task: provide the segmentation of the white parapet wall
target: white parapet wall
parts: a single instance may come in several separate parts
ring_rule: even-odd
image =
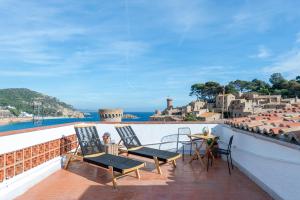
[[[0,184],[0,199],[3,200],[8,200],[13,199],[18,196],[22,194],[35,185],[53,173],[61,169],[61,162],[62,158],[61,157],[57,157],[49,161],[18,175],[13,178],[7,180]]]
[[[76,133],[75,132],[73,126],[73,125],[69,125],[65,126],[40,130],[27,132],[26,129],[24,133],[13,134],[5,136],[1,136],[0,139],[0,154],[6,153],[22,149],[27,147],[32,146],[53,140],[58,139],[64,136],[68,136]]]
[[[207,127],[213,130],[218,125],[216,124],[197,124],[193,123],[189,124],[188,123],[180,124],[181,123],[175,124],[166,124],[168,123],[162,124],[150,124],[152,123],[146,124],[138,124],[132,123],[134,124],[97,124],[97,129],[100,136],[102,136],[105,132],[109,132],[111,135],[111,137],[116,143],[121,140],[115,128],[116,126],[120,126],[129,125],[132,127],[136,134],[142,144],[142,145],[155,144],[160,143],[162,138],[165,136],[175,134],[175,136],[178,132],[178,128],[186,127],[190,128],[191,132],[191,133],[195,134],[196,133],[202,133],[203,129],[203,128]],[[152,145],[152,147],[157,148],[160,146],[158,145]],[[173,145],[174,148],[175,143],[174,143],[169,145],[169,146]],[[168,148],[165,145],[164,146],[164,148]]]
[[[73,125],[59,127],[27,132],[15,134],[0,137],[0,157],[2,154],[2,165],[4,164],[3,168],[0,167],[0,171],[4,177],[4,181],[0,183],[0,199],[13,199],[23,193],[30,188],[45,178],[61,168],[62,164],[63,156],[60,156],[57,150],[61,147],[55,147],[57,152],[52,152],[54,155],[50,158],[46,160],[45,155],[41,158],[41,154],[36,156],[32,156],[33,152],[30,152],[31,156],[25,160],[30,160],[30,169],[24,171],[25,165],[24,150],[29,148],[32,150],[32,147],[38,147],[37,145],[45,144],[50,141],[60,140],[61,138],[76,134],[74,130]],[[13,154],[13,159],[15,164],[10,164],[6,168],[4,163],[8,163],[6,156],[8,154]],[[13,170],[13,177],[6,178],[5,172],[10,169],[6,169],[9,168]],[[22,161],[17,162],[17,157],[16,155],[18,151],[22,151]],[[36,159],[36,166],[33,166],[33,157],[37,158]],[[17,167],[20,167],[20,173],[16,174],[18,170],[17,171]],[[38,159],[43,159],[42,162]],[[45,148],[44,151],[45,154]]]
[[[294,145],[282,145],[281,142],[277,142],[273,139],[236,129],[230,127],[225,125],[220,125],[216,127],[217,133],[223,141],[228,142],[231,135],[234,135],[232,150],[233,159],[235,164],[247,175],[267,192],[275,199],[296,200],[300,198],[300,154],[299,146]]]

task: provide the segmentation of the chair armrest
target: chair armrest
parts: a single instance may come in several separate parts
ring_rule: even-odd
[[[204,139],[198,138],[194,138],[196,139],[192,139],[192,141],[202,141]]]
[[[143,146],[149,146],[158,145],[171,143],[175,143],[178,141],[169,141],[165,142],[161,142],[148,144],[142,145]]]
[[[218,143],[226,145],[227,145],[229,144],[223,141],[219,140],[218,139]]]
[[[192,143],[191,141],[190,141],[179,141],[177,142],[182,144],[185,143],[183,144]]]

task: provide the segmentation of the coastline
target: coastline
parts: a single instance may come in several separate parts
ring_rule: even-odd
[[[32,117],[21,117],[23,118],[19,117],[21,118],[15,117],[11,117],[13,118],[0,118],[0,125],[3,126],[1,125],[6,125],[12,123],[14,123],[27,122],[32,120]]]
[[[13,117],[11,118],[0,118],[0,126],[8,125],[14,123],[29,122],[33,120],[33,118],[31,117]],[[50,116],[42,118],[45,120],[46,119],[67,119],[65,118],[69,119],[75,118],[77,117],[67,117],[63,116],[59,117]]]
[[[71,117],[61,116],[59,117],[49,116],[47,117],[43,117],[43,119],[70,119],[79,118],[77,117]]]

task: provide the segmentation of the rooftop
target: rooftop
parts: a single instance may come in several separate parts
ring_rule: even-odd
[[[278,109],[271,111],[266,112],[251,116],[246,117],[242,117],[226,120],[225,123],[233,127],[245,130],[247,131],[272,137],[272,138],[288,142],[295,143],[300,145],[299,141],[300,141],[299,135],[294,133],[300,131],[300,109],[299,105],[294,105],[293,107],[284,109]]]
[[[178,166],[175,170],[168,164],[162,166],[163,176],[157,174],[153,162],[148,160],[146,167],[141,170],[141,179],[139,180],[134,177],[127,176],[118,180],[118,189],[114,190],[111,186],[111,180],[109,175],[106,171],[78,161],[72,162],[68,170],[60,170],[51,175],[19,197],[18,196],[17,200],[37,199],[41,198],[46,199],[92,199],[104,197],[106,200],[113,199],[210,199],[245,199],[271,199],[271,197],[261,189],[245,175],[237,169],[234,170],[231,176],[228,173],[226,162],[222,161],[221,159],[217,159],[212,168],[207,171],[202,169],[199,162],[195,161],[189,165],[189,157],[184,160],[178,159]]]
[[[179,152],[185,152],[185,162],[178,158],[176,170],[167,164],[162,166],[163,176],[156,173],[153,160],[146,160],[147,166],[140,170],[141,180],[135,178],[135,174],[118,179],[118,190],[113,189],[110,175],[107,171],[78,161],[72,161],[67,170],[63,170],[62,166],[65,162],[67,152],[75,150],[78,144],[74,128],[75,123],[0,133],[0,199],[94,199],[100,197],[107,199],[176,199],[198,199],[202,197],[208,199],[282,199],[293,200],[300,196],[299,186],[300,146],[282,141],[275,140],[265,136],[251,133],[222,124],[213,124],[194,122],[133,122],[129,123],[95,123],[100,139],[104,133],[109,132],[116,143],[120,139],[115,127],[126,124],[131,126],[143,145],[159,149],[174,150],[176,143],[161,145],[167,138],[177,136],[178,128],[185,127],[190,128],[191,133],[199,133],[206,128],[210,128],[212,133],[220,138],[224,143],[219,143],[220,148],[226,148],[230,137],[234,136],[232,147],[232,157],[235,167],[231,176],[228,174],[227,163],[218,157],[208,172],[200,166],[200,161],[196,160],[190,164],[188,155],[190,146],[179,146]],[[140,156],[137,160],[144,160]],[[250,120],[244,117],[244,121]]]

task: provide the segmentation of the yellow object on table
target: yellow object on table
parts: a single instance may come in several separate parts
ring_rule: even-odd
[[[216,136],[212,134],[206,134],[208,135],[200,134],[192,134],[190,135],[189,136],[189,137],[197,139],[202,139],[206,140],[210,139],[214,139]]]

